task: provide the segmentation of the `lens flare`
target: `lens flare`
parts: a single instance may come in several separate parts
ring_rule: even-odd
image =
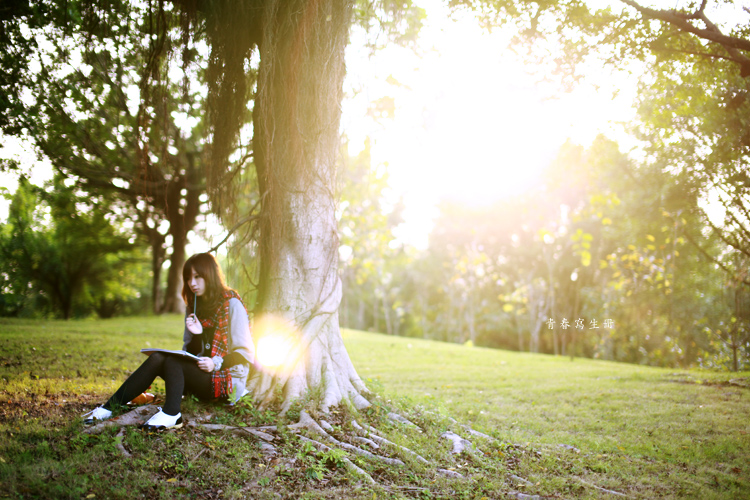
[[[291,348],[290,342],[286,339],[278,335],[271,334],[259,339],[257,346],[257,356],[259,361],[263,366],[271,368],[280,366],[284,363]]]
[[[291,322],[275,315],[264,315],[254,321],[253,336],[256,347],[256,354],[258,362],[265,368],[274,372],[291,370],[300,354],[298,343],[299,335]]]

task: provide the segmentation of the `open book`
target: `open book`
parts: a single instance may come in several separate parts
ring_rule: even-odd
[[[146,348],[139,351],[147,355],[151,355],[153,353],[158,352],[177,355],[189,358],[198,361],[199,357],[188,352],[183,350],[171,350],[151,348]]]

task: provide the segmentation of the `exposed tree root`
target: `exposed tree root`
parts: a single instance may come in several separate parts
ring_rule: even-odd
[[[466,477],[461,474],[457,472],[450,470],[441,468],[437,468],[437,472],[442,475],[448,477],[460,479],[464,479]]]
[[[122,438],[124,437],[125,431],[124,427],[121,427],[116,436],[116,447],[125,458],[131,458],[132,454],[126,449],[122,443]]]
[[[120,427],[144,424],[151,416],[158,412],[158,408],[154,405],[146,405],[134,409],[126,413],[108,420],[103,421],[84,430],[83,433],[88,434],[98,434],[108,427]]]
[[[519,476],[512,474],[511,473],[508,477],[513,480],[519,483],[529,486],[533,484],[532,482]]]
[[[387,413],[388,418],[392,420],[414,428],[418,428],[418,426],[404,417],[398,414],[391,412]]]
[[[459,454],[465,451],[474,452],[475,450],[473,444],[469,441],[454,433],[450,431],[445,431],[440,437],[448,440],[452,442],[452,447],[451,454]]]
[[[351,436],[349,439],[353,441],[361,443],[369,446],[374,449],[379,449],[379,445],[375,442],[374,441],[364,437],[356,436]]]
[[[402,466],[405,464],[400,460],[396,459],[374,454],[355,446],[340,441],[328,434],[307,412],[303,410],[300,415],[300,421],[296,424],[288,427],[291,429],[297,429],[304,428],[309,430],[314,433],[319,435],[332,444],[343,449],[370,459],[381,461],[389,465],[397,465]]]
[[[395,488],[401,492],[427,493],[431,492],[430,491],[429,488],[422,487],[404,486],[400,486]]]
[[[474,436],[480,437],[484,439],[491,440],[495,439],[486,434],[480,432],[473,429],[469,426],[465,425],[462,425],[462,427],[465,431]]]
[[[514,491],[510,492],[510,494],[518,500],[542,500],[544,497],[537,495],[532,495]]]
[[[265,432],[249,427],[242,427],[217,424],[208,424],[193,422],[189,422],[187,426],[211,431],[222,430],[231,432],[237,435],[250,434],[267,442],[272,442],[275,438],[275,437]]]
[[[366,472],[353,463],[352,461],[345,457],[342,459],[348,469],[359,475],[365,479],[368,483],[372,484],[376,484],[373,478]],[[309,442],[319,450],[325,452],[330,451],[331,448],[317,441],[311,439],[304,436],[298,436],[299,439],[306,442]]]
[[[612,490],[606,489],[595,485],[584,480],[579,477],[575,478],[582,484],[602,492],[617,496],[628,497],[628,495]]]
[[[262,431],[253,428],[245,427],[231,426],[219,424],[206,424],[194,422],[189,422],[186,426],[193,428],[211,431],[221,430],[230,432],[233,434],[241,436],[246,436],[250,435],[259,439],[262,440],[259,444],[261,449],[261,453],[267,458],[271,458],[277,455],[276,447],[269,443],[275,439],[275,437]]]
[[[296,435],[300,441],[310,444],[324,454],[336,449],[350,453],[349,457],[336,457],[338,463],[370,485],[379,484],[371,475],[356,464],[351,454],[391,466],[406,467],[404,461],[385,454],[400,451],[432,469],[438,475],[451,479],[467,479],[464,475],[451,468],[442,468],[410,449],[388,440],[381,431],[361,420],[351,419],[338,418],[333,415],[331,421],[313,418],[307,411],[301,410],[298,422],[284,428]],[[281,428],[275,425],[269,425],[248,427],[210,423],[215,415],[205,414],[191,419],[185,424],[188,429],[211,432],[221,431],[245,438],[252,438],[259,444],[262,455],[268,459],[279,456],[279,451],[273,442],[284,436]],[[486,455],[471,441],[453,431],[457,430],[465,436],[478,438],[489,441],[497,441],[493,437],[479,432],[448,417],[454,425],[439,437],[451,443],[450,454],[456,456],[464,454],[464,459],[475,463]],[[84,430],[88,434],[96,434],[111,426],[120,427],[115,444],[121,456],[131,458],[131,454],[124,446],[122,440],[125,434],[124,426],[142,424],[159,409],[153,405],[145,405]],[[419,425],[395,412],[388,412],[385,417],[390,421],[418,432],[423,432]],[[419,486],[389,486],[385,484],[384,488],[388,490],[417,493],[429,492],[430,488]],[[601,493],[627,498],[626,494],[600,487],[574,476],[580,483]],[[534,484],[525,478],[512,474],[507,474],[506,484],[516,484],[520,487],[530,487]],[[509,496],[521,500],[539,500],[548,497],[510,490]],[[549,446],[558,449],[562,448],[580,453],[576,447],[561,444]],[[286,467],[291,468],[298,459],[291,459]],[[207,450],[203,449],[191,460],[196,460]],[[510,445],[514,449],[525,448],[517,445]],[[483,441],[479,444],[485,443],[489,447],[496,446]],[[300,435],[303,430],[309,431],[304,435]],[[278,465],[278,459],[270,463]],[[329,460],[319,457],[315,460]]]
[[[397,448],[415,457],[419,461],[425,464],[431,463],[423,457],[408,448],[398,445],[374,433],[375,429],[369,426],[365,426],[368,428],[363,428],[356,420],[352,420],[352,425],[355,429],[366,434],[370,439],[366,437],[358,439],[363,439],[373,444],[376,449],[379,447],[377,443],[381,445],[390,446]]]

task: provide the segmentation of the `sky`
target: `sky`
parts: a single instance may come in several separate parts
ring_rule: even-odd
[[[424,249],[439,200],[447,198],[466,203],[487,204],[503,197],[521,192],[541,183],[541,173],[567,138],[587,146],[599,132],[616,137],[620,132],[617,122],[629,120],[634,114],[632,107],[636,82],[619,79],[602,71],[590,71],[585,82],[569,93],[564,93],[551,84],[540,84],[544,69],[525,63],[508,48],[509,31],[484,32],[471,14],[455,14],[454,19],[442,0],[417,0],[417,4],[426,10],[427,16],[416,49],[391,46],[372,55],[364,48],[365,34],[355,30],[347,53],[347,72],[341,129],[348,139],[350,154],[358,154],[368,136],[372,142],[372,167],[388,173],[392,202],[402,197],[405,203],[404,222],[395,234],[400,242]],[[0,157],[18,157],[27,165],[33,164],[31,181],[40,185],[51,176],[51,168],[35,160],[33,153],[17,141],[4,138]],[[394,98],[394,116],[375,120],[366,115],[372,103],[384,97]],[[15,190],[15,179],[0,173],[0,187]],[[0,200],[0,221],[7,217],[7,204]],[[213,228],[214,239],[221,238],[221,228]],[[195,242],[194,248],[205,247],[205,242]]]

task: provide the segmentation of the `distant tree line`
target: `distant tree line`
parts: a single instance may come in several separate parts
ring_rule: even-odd
[[[750,10],[735,3],[678,1],[669,9],[652,8],[632,0],[609,6],[575,0],[497,0],[455,1],[450,5],[478,12],[485,27],[513,26],[516,48],[525,50],[528,59],[545,65],[563,86],[574,86],[590,67],[604,65],[628,79],[640,70],[636,107],[639,113],[629,130],[641,145],[637,156],[622,155],[617,145],[601,137],[587,150],[572,144],[564,146],[538,191],[488,207],[469,207],[445,203],[431,236],[429,249],[423,255],[382,246],[381,255],[392,255],[384,262],[356,253],[367,248],[366,241],[355,242],[347,280],[360,286],[347,286],[342,319],[351,327],[538,352],[588,356],[654,365],[724,367],[735,370],[750,367],[750,176],[750,134],[746,133],[750,109]]]
[[[481,207],[443,202],[426,251],[391,246],[391,231],[399,218],[389,222],[375,196],[368,201],[348,202],[341,221],[342,242],[346,245],[345,292],[341,315],[343,324],[352,328],[500,348],[598,358],[663,366],[747,367],[750,360],[750,293],[740,277],[747,274],[749,259],[727,245],[703,223],[696,193],[656,165],[638,164],[619,151],[617,144],[601,136],[587,149],[567,143],[544,175],[545,185],[520,197]],[[368,206],[372,215],[362,215],[363,206]],[[380,219],[380,231],[370,226]],[[383,186],[370,183],[375,193]]]
[[[338,212],[344,293],[340,317],[344,326],[479,345],[670,366],[748,367],[749,341],[750,180],[748,176],[750,96],[750,44],[746,20],[725,27],[711,21],[708,1],[658,11],[627,0],[620,10],[590,8],[578,1],[488,1],[464,2],[479,10],[488,26],[512,23],[531,57],[544,58],[551,46],[563,47],[552,60],[566,83],[574,84],[582,64],[597,59],[616,68],[635,61],[645,67],[637,100],[639,116],[631,131],[643,146],[637,158],[622,153],[616,144],[602,137],[587,148],[565,144],[538,191],[485,208],[444,203],[425,253],[399,246],[390,232],[400,223],[400,207],[386,207],[382,196],[388,179],[373,173],[367,151],[342,163]],[[0,314],[10,316],[54,315],[61,317],[179,311],[179,274],[189,233],[208,209],[206,192],[213,181],[214,211],[230,226],[252,216],[261,199],[260,182],[247,167],[257,153],[246,133],[256,108],[247,105],[257,76],[251,68],[220,77],[236,45],[221,44],[222,34],[195,23],[188,12],[164,1],[149,5],[117,2],[102,10],[95,2],[50,2],[13,2],[0,13],[0,126],[5,134],[28,138],[55,169],[55,179],[40,190],[22,179],[11,199],[10,215],[0,226]],[[254,263],[260,250],[253,225],[234,237],[236,252],[227,267],[235,285],[254,291],[260,271]],[[242,101],[230,124],[210,119],[210,99]],[[203,162],[212,155],[222,160],[212,181]],[[214,133],[225,126],[233,132],[205,151]],[[231,82],[225,93],[208,91],[209,83]],[[224,52],[206,56],[205,41]],[[246,39],[242,62],[255,41]],[[17,166],[5,161],[0,167],[9,171]],[[233,10],[218,13],[232,21]],[[232,196],[215,196],[228,188]]]

